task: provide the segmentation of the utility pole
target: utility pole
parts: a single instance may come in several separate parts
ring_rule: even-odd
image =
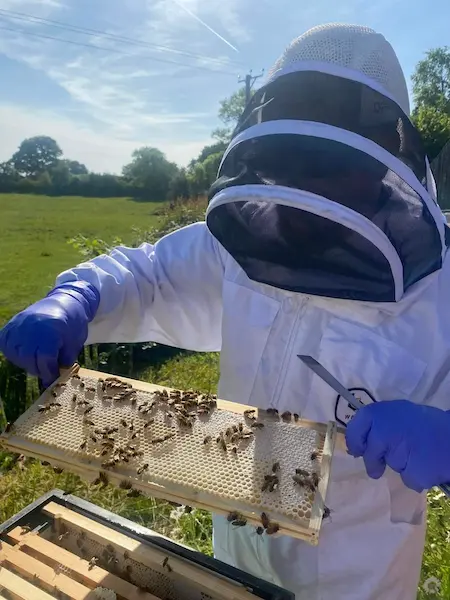
[[[243,78],[239,78],[238,81],[240,83],[245,83],[245,95],[246,103],[247,105],[250,100],[251,96],[251,91],[255,81],[259,78],[263,76],[264,72],[264,68],[259,75],[252,75],[252,71]]]

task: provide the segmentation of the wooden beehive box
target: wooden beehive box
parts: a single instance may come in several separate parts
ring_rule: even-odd
[[[75,497],[65,495],[61,490],[50,492],[0,526],[0,598],[30,600],[48,600],[53,597],[62,600],[93,600],[99,598],[125,600],[293,600],[294,594],[164,538],[156,533]]]
[[[239,513],[239,518],[232,519],[235,525],[246,523],[261,527],[261,514],[266,512],[271,524],[266,533],[280,532],[316,544],[321,526],[336,434],[336,423],[322,424],[304,421],[293,415],[279,415],[189,392],[180,392],[125,378],[110,378],[99,372],[82,369],[66,373],[0,437],[8,450],[37,458],[59,468],[77,473],[87,480],[110,483],[147,494],[225,514]]]

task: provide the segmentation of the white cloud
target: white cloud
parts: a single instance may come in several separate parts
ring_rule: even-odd
[[[0,28],[6,27],[16,31],[0,31],[0,54],[41,73],[42,86],[54,90],[56,85],[63,91],[55,100],[49,95],[48,108],[36,107],[32,94],[19,98],[16,104],[11,101],[11,93],[2,105],[0,92],[0,129],[2,133],[0,160],[8,159],[24,137],[43,134],[55,137],[67,156],[85,163],[92,170],[119,172],[133,150],[142,145],[157,146],[172,160],[184,165],[210,141],[210,133],[217,125],[217,111],[219,100],[234,91],[238,72],[233,61],[240,58],[225,43],[172,0],[144,0],[124,3],[120,0],[98,0],[91,19],[78,9],[78,0],[0,0],[0,8],[85,27],[136,40],[138,45],[96,34],[88,35],[51,27],[48,23],[18,19],[0,12]],[[240,13],[241,6],[250,0],[177,0],[234,45],[238,47],[249,39],[249,33],[243,25]],[[52,36],[75,43],[64,43],[38,36]],[[100,46],[104,50],[80,46],[76,43]],[[221,71],[237,74],[230,77]],[[175,51],[164,50],[163,45]]]
[[[132,151],[143,144],[142,140],[135,139],[124,140],[107,133],[100,133],[87,126],[81,126],[72,120],[58,116],[50,111],[39,111],[32,114],[26,109],[16,106],[0,104],[0,121],[2,132],[2,143],[0,147],[0,161],[8,160],[24,138],[36,135],[48,135],[56,139],[67,157],[85,163],[89,169],[100,172],[119,173],[123,165],[130,160]],[[187,164],[192,157],[199,153],[203,146],[211,142],[207,137],[193,141],[181,141],[177,139],[161,137],[149,141],[146,145],[156,146],[166,153],[167,158],[180,164]]]

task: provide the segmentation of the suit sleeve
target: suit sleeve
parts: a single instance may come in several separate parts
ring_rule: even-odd
[[[126,342],[153,341],[172,346],[199,351],[219,351],[221,346],[222,292],[225,252],[208,230],[205,223],[197,223],[167,235],[154,245],[144,243],[139,248],[117,247],[108,255],[102,255],[63,273],[57,278],[57,285],[75,280],[84,280],[96,287],[100,294],[100,304],[95,319],[90,323],[87,343]]]

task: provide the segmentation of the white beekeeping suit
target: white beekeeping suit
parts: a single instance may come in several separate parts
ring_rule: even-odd
[[[256,93],[244,114],[226,152],[211,197],[206,220],[169,235],[153,246],[146,244],[137,249],[121,248],[60,275],[58,284],[80,278],[93,284],[100,292],[100,307],[89,329],[89,342],[152,341],[200,351],[221,350],[219,394],[222,398],[256,406],[294,412],[314,421],[347,423],[352,414],[345,402],[300,363],[297,353],[312,355],[364,401],[403,399],[449,409],[450,385],[450,264],[446,253],[445,224],[435,200],[435,188],[418,133],[408,119],[409,105],[404,77],[391,45],[372,30],[356,26],[330,25],[313,29],[293,42],[273,69],[266,85]],[[362,460],[336,452],[327,502],[333,513],[324,523],[318,548],[288,537],[256,536],[252,528],[231,528],[223,517],[214,517],[214,550],[219,559],[294,591],[298,600],[412,600],[416,595],[425,530],[425,496],[406,488],[400,477],[390,470],[379,480],[368,479]]]

